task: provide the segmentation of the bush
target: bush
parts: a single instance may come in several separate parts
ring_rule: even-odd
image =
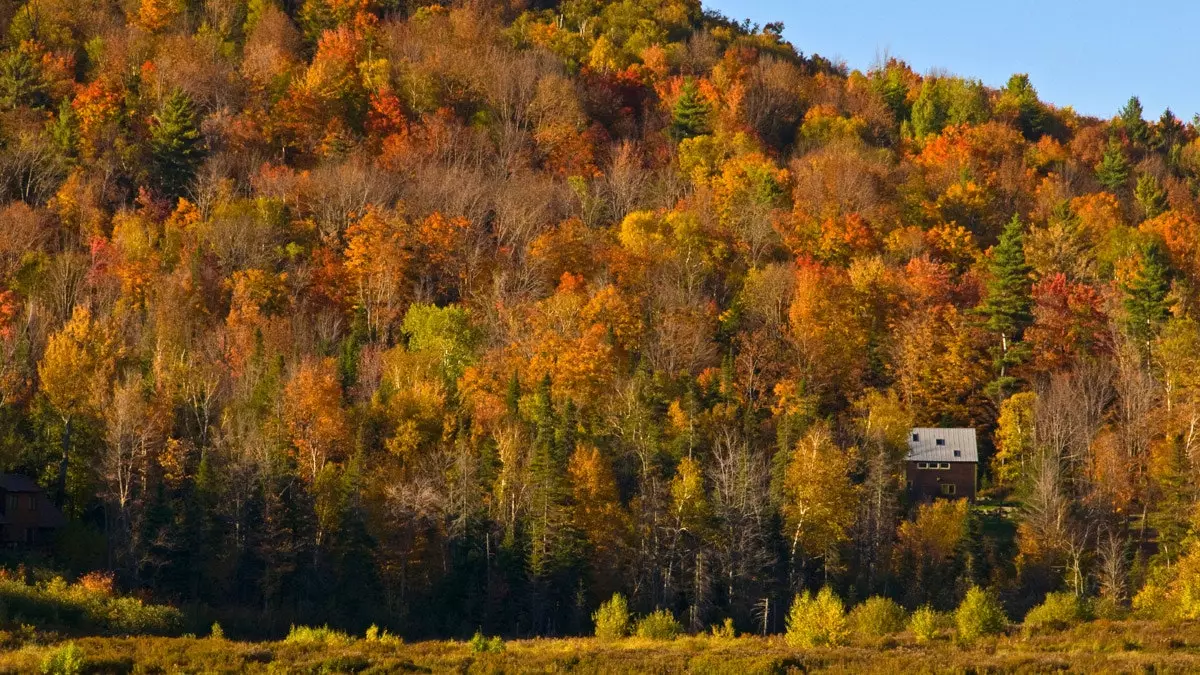
[[[918,644],[924,644],[934,640],[946,622],[945,617],[928,605],[923,605],[913,612],[908,623],[908,627]]]
[[[1003,631],[1007,623],[1007,619],[1001,606],[995,595],[984,589],[972,586],[955,613],[955,622],[959,639],[968,642],[983,636],[997,634]]]
[[[737,632],[732,618],[726,618],[722,625],[713,625],[710,629],[712,637],[716,639],[731,640],[737,638]]]
[[[218,622],[214,622],[211,627],[210,632],[210,638],[216,640],[224,640],[225,636],[222,628]]]
[[[347,645],[352,642],[352,638],[346,633],[331,629],[327,626],[315,627],[298,626],[294,625],[290,627],[289,633],[284,642],[290,644],[340,646]]]
[[[636,636],[656,640],[674,640],[683,630],[682,626],[669,610],[661,609],[641,618],[636,624]]]
[[[1066,592],[1048,593],[1043,602],[1028,612],[1024,620],[1024,626],[1027,632],[1032,632],[1042,630],[1061,630],[1086,620],[1087,614],[1085,605],[1074,593]]]
[[[796,596],[787,618],[787,628],[786,639],[788,644],[794,647],[807,647],[828,646],[845,644],[848,637],[848,624],[843,602],[829,587],[825,587],[814,597],[808,592]]]
[[[367,629],[364,639],[369,642],[378,642],[384,644],[395,645],[399,645],[403,644],[403,639],[396,635],[390,633],[386,630],[379,629],[377,625],[373,624]]]
[[[43,629],[58,629],[81,630],[103,634],[124,634],[128,635],[167,634],[176,632],[182,623],[182,614],[175,608],[164,605],[147,605],[137,598],[115,596],[111,576],[95,573],[85,575],[78,583],[69,584],[62,577],[54,576],[31,585],[17,575],[0,572],[0,603],[5,607],[7,617],[32,623]]]
[[[41,664],[41,672],[45,675],[78,675],[83,672],[85,661],[82,650],[73,643],[68,643],[49,654]]]
[[[630,616],[627,602],[623,595],[615,593],[609,601],[602,603],[592,616],[595,627],[595,634],[597,638],[610,640],[624,637],[629,634]]]
[[[899,604],[888,598],[876,596],[868,599],[853,609],[850,615],[850,622],[854,629],[859,635],[867,637],[882,637],[902,631],[905,626],[906,612]]]
[[[477,631],[468,643],[470,649],[472,653],[500,653],[505,651],[506,647],[503,641],[498,635],[490,638],[484,636],[481,631]]]

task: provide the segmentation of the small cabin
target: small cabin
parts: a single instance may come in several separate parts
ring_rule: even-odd
[[[909,451],[906,457],[906,483],[910,497],[919,501],[930,501],[939,497],[954,499],[963,498],[974,500],[977,489],[978,454],[975,428],[912,428],[908,440]]]
[[[65,517],[46,495],[44,490],[28,477],[17,474],[0,474],[0,545],[11,547],[50,545],[56,531],[66,524]]]

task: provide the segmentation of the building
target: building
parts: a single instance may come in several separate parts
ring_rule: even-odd
[[[50,544],[56,531],[67,523],[64,516],[47,497],[43,489],[28,477],[17,474],[0,474],[0,544],[7,546],[37,546]]]
[[[978,456],[975,430],[971,428],[912,428],[908,439],[909,451],[906,457],[906,483],[910,496],[917,500],[931,500],[938,497],[974,499],[976,495]]]

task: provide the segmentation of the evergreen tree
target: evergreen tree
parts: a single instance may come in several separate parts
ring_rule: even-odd
[[[704,99],[695,80],[688,79],[683,86],[681,94],[673,109],[673,117],[670,129],[671,136],[676,142],[689,138],[709,133],[711,129],[710,123],[711,107]]]
[[[157,179],[164,193],[170,196],[179,196],[187,187],[205,154],[193,104],[189,96],[184,92],[177,90],[168,97],[154,117],[154,123],[151,133],[151,151]]]
[[[1017,381],[1008,373],[1011,367],[1024,361],[1029,352],[1020,341],[1026,327],[1032,323],[1032,286],[1031,269],[1025,259],[1023,225],[1018,216],[1014,216],[1004,229],[997,245],[993,248],[986,294],[977,312],[986,318],[985,327],[999,337],[999,345],[993,350],[997,377],[989,386],[989,393],[1004,399]]]
[[[21,106],[44,107],[50,103],[39,66],[29,53],[21,49],[11,49],[0,55],[0,108],[9,109]]]
[[[1110,140],[1101,161],[1096,167],[1096,175],[1100,183],[1110,191],[1115,193],[1121,191],[1128,180],[1130,171],[1129,163],[1125,156],[1124,151],[1119,141],[1114,138]]]
[[[940,80],[931,78],[924,81],[917,99],[913,104],[911,116],[911,124],[914,138],[921,139],[928,135],[939,133],[947,122],[947,104],[944,89]]]
[[[1155,177],[1149,174],[1144,174],[1139,177],[1134,193],[1137,201],[1144,211],[1146,219],[1154,218],[1166,211],[1168,207],[1167,195]]]
[[[1125,296],[1123,303],[1126,315],[1127,331],[1134,337],[1145,344],[1148,352],[1150,341],[1169,314],[1169,303],[1167,298],[1171,285],[1171,271],[1161,245],[1154,240],[1139,245],[1139,264],[1135,271],[1121,286]]]
[[[1144,110],[1137,96],[1132,96],[1119,112],[1119,117],[1121,125],[1126,131],[1131,141],[1135,143],[1145,143],[1148,138],[1148,128],[1143,118]]]
[[[1037,140],[1044,133],[1045,121],[1045,111],[1027,74],[1013,74],[1002,91],[999,106],[1015,113],[1015,125],[1028,140]]]

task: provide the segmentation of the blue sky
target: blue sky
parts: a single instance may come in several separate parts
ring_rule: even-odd
[[[786,38],[801,51],[843,61],[852,69],[867,69],[884,53],[903,59],[921,74],[935,68],[982,80],[987,86],[1002,86],[1013,72],[1027,72],[1041,99],[1061,107],[1069,105],[1082,114],[1110,118],[1134,93],[1141,99],[1148,119],[1156,119],[1166,106],[1186,122],[1200,110],[1200,41],[1195,37],[1200,20],[1200,3],[1137,3],[1106,0],[1083,2],[1012,0],[930,0],[919,2],[860,0],[705,0],[704,5],[737,20],[748,18],[757,23],[784,21]]]

